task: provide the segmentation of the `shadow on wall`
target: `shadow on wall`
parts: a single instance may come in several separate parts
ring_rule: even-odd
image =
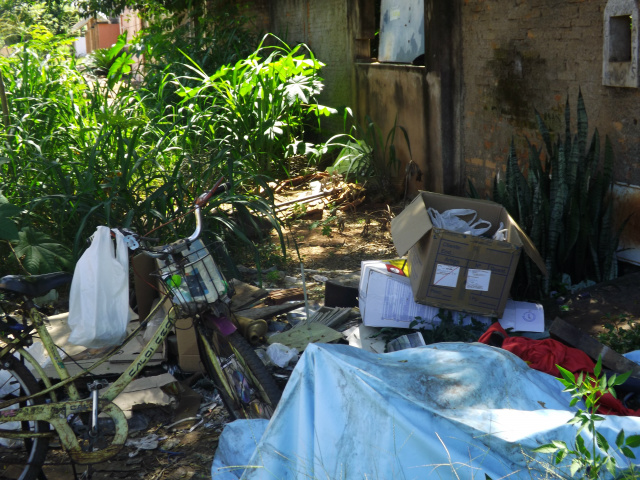
[[[541,99],[541,95],[549,91],[548,80],[544,74],[546,70],[546,62],[538,52],[522,50],[513,44],[505,48],[498,48],[494,50],[494,58],[488,62],[488,67],[493,73],[496,82],[491,92],[491,101],[489,107],[501,115],[512,117],[521,126],[529,128],[536,128],[535,124],[531,120],[535,105]]]

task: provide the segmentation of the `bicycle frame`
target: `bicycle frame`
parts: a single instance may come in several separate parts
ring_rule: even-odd
[[[47,329],[43,316],[35,308],[30,311],[31,321],[53,363],[54,368],[60,377],[59,383],[53,384],[42,367],[24,348],[11,348],[14,342],[1,336],[0,340],[8,344],[0,352],[0,359],[16,350],[25,360],[31,364],[46,387],[36,394],[6,401],[0,404],[0,409],[9,407],[39,396],[48,395],[54,403],[30,406],[0,411],[0,423],[23,421],[46,421],[54,427],[62,445],[69,454],[73,461],[84,464],[99,463],[116,454],[125,443],[128,433],[127,419],[121,409],[112,402],[143,369],[170,333],[174,323],[172,316],[168,313],[151,339],[126,370],[104,391],[99,400],[100,412],[108,415],[114,421],[115,435],[107,448],[93,452],[83,451],[76,435],[66,420],[70,415],[92,412],[92,398],[82,399],[73,382],[86,375],[110,358],[111,354],[107,354],[83,372],[70,376]],[[151,316],[161,307],[163,302],[159,302],[138,328],[120,345],[111,351],[114,352],[133,339]],[[0,430],[0,437],[9,438],[33,438],[34,434]],[[65,387],[70,400],[62,402],[57,401],[55,391]],[[35,435],[52,436],[52,431]]]
[[[99,398],[88,398],[82,399],[74,382],[84,376],[106,361],[135,337],[162,306],[171,293],[167,292],[135,331],[130,334],[123,342],[82,372],[71,376],[58,352],[57,347],[47,329],[45,318],[28,299],[24,305],[25,315],[29,317],[30,332],[20,338],[12,338],[0,333],[0,340],[4,345],[0,350],[0,360],[5,368],[10,367],[4,358],[17,353],[32,366],[45,388],[37,393],[0,402],[0,424],[11,422],[48,422],[56,431],[38,432],[23,432],[0,429],[0,438],[21,439],[57,436],[72,460],[81,464],[90,464],[103,462],[117,453],[125,443],[128,433],[128,425],[124,413],[113,401],[145,367],[172,330],[175,321],[169,310],[151,339],[129,366],[114,382],[103,391]],[[70,416],[85,413],[93,413],[94,427],[96,427],[98,412],[109,416],[114,421],[115,431],[108,446],[96,451],[84,451],[79,440],[68,421]],[[199,237],[201,226],[201,208],[221,185],[221,178],[212,189],[199,197],[195,202],[196,230],[190,237],[160,248],[152,250],[157,258],[165,254],[182,251],[181,246],[187,246]],[[33,335],[33,329],[39,337],[52,362],[60,381],[54,384],[43,368],[28,351],[23,348],[24,340]],[[222,368],[215,352],[208,348],[204,353],[209,359],[214,369],[221,374]],[[225,332],[225,323],[231,323],[228,319],[211,315],[213,327]],[[21,406],[26,402],[42,396],[48,396],[52,403]],[[57,391],[64,388],[70,400],[58,401]],[[196,336],[204,336],[200,321],[195,319]],[[206,308],[210,313],[218,311],[215,302],[208,303]],[[230,392],[231,386],[224,384],[225,391]],[[94,399],[98,408],[94,409]],[[17,404],[20,408],[11,408]]]

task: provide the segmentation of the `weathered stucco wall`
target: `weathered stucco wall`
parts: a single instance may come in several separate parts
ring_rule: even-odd
[[[397,176],[391,183],[400,191],[404,190],[405,168],[412,159],[420,169],[421,175],[413,175],[409,177],[408,191],[413,192],[419,189],[426,189],[442,192],[442,178],[440,164],[430,165],[428,151],[427,115],[425,102],[421,100],[427,87],[424,67],[403,65],[367,64],[356,64],[356,100],[357,110],[368,116],[376,122],[377,133],[384,143],[396,125],[394,144],[398,163],[395,169]],[[410,144],[410,152],[401,129],[396,127],[402,127],[406,131]],[[387,150],[382,160],[388,161],[389,155]],[[366,120],[362,118],[360,123],[364,125]]]
[[[503,170],[512,136],[523,160],[526,156],[526,137],[538,143],[534,112],[537,108],[554,131],[564,131],[564,105],[569,98],[574,133],[578,92],[582,90],[589,119],[589,138],[597,126],[603,146],[606,134],[612,141],[616,161],[615,181],[640,185],[640,170],[636,167],[640,152],[640,89],[602,86],[603,16],[607,0],[465,0],[462,4],[462,46],[464,93],[463,126],[463,158],[466,176],[480,189],[489,189],[495,173]]]
[[[321,2],[310,0],[279,0],[271,2],[272,31],[292,46],[302,42],[308,45],[316,57],[326,65],[320,73],[324,80],[325,88],[319,99],[320,103],[325,102],[335,108],[351,105],[351,91],[354,53],[352,46],[353,40],[348,34],[347,2],[343,0],[325,0]],[[341,131],[342,121],[339,117],[323,123],[330,133]]]

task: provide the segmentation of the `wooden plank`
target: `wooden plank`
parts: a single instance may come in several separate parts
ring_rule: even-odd
[[[595,361],[601,355],[603,367],[618,373],[632,372],[632,376],[640,378],[640,366],[607,347],[594,338],[560,318],[556,318],[549,329],[550,336],[568,345],[579,349],[583,351]]]
[[[243,282],[234,278],[231,282],[235,291],[234,295],[233,295],[230,307],[233,312],[247,308],[261,299],[267,296],[269,292],[263,289]]]
[[[300,288],[292,288],[288,289],[277,290],[270,292],[268,296],[264,300],[265,305],[278,305],[282,304],[287,301],[302,300],[304,299],[304,291]]]
[[[304,302],[295,302],[295,303],[262,307],[259,307],[233,312],[237,315],[253,319],[267,319],[277,315],[289,312],[304,305]]]

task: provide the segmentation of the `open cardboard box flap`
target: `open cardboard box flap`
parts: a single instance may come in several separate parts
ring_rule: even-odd
[[[404,256],[419,240],[434,228],[428,213],[428,208],[432,207],[441,212],[451,209],[474,209],[478,214],[478,218],[491,222],[493,232],[497,229],[501,221],[507,220],[509,229],[509,241],[522,246],[525,252],[539,268],[543,274],[547,275],[545,262],[530,239],[508,214],[503,206],[492,201],[451,196],[429,192],[420,192],[408,206],[396,217],[391,222],[392,239],[397,251],[400,256]],[[511,234],[515,229],[517,239]]]

